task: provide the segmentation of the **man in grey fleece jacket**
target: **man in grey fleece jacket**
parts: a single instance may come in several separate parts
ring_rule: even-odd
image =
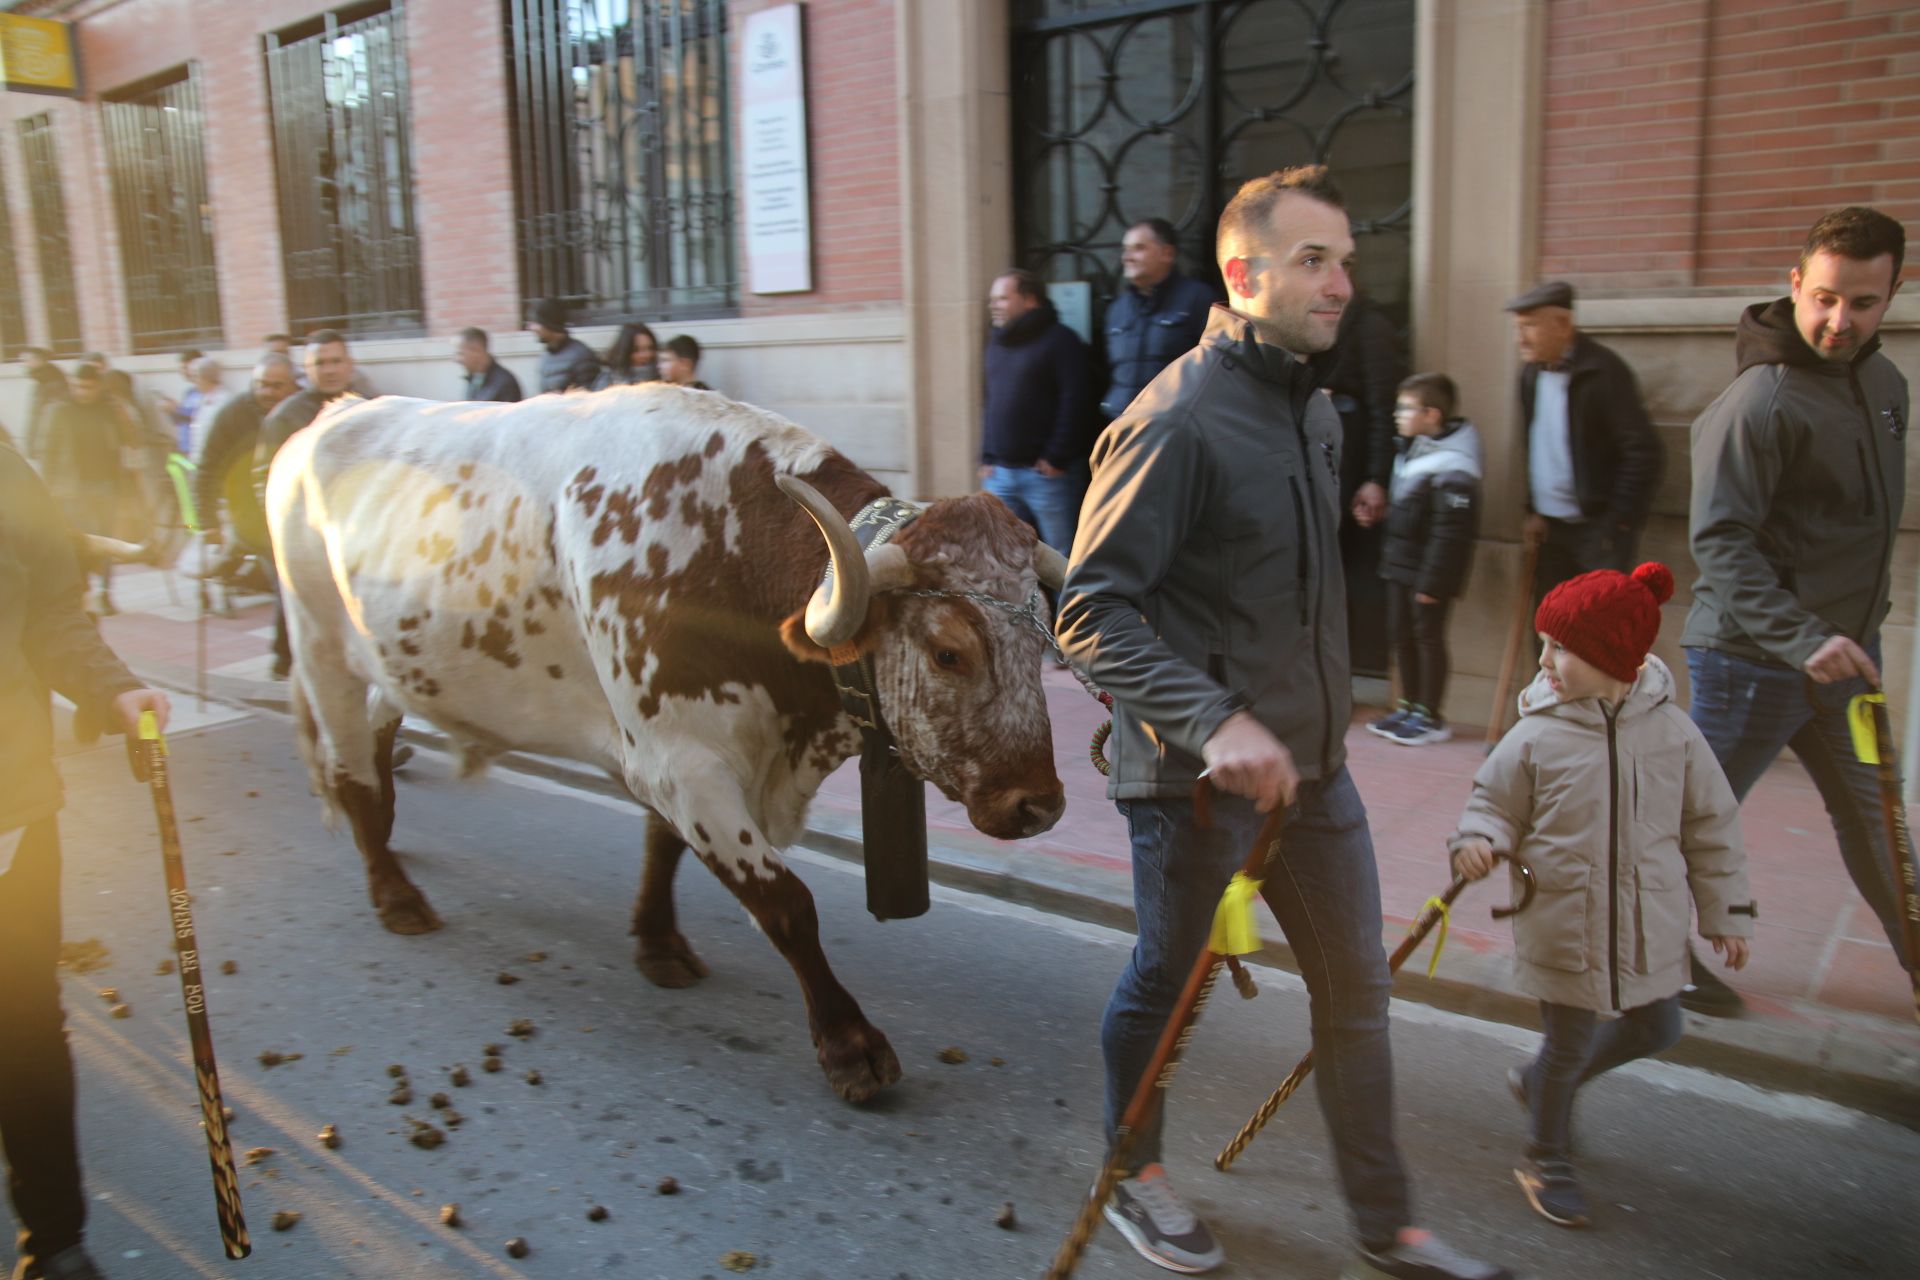
[[[1891,561],[1903,504],[1908,397],[1906,382],[1880,349],[1876,332],[1899,285],[1906,236],[1899,222],[1870,208],[1850,207],[1824,216],[1810,232],[1788,297],[1750,308],[1740,319],[1736,349],[1740,374],[1692,426],[1691,541],[1700,574],[1683,636],[1692,682],[1692,713],[1740,798],[1789,744],[1821,790],[1848,871],[1908,967],[1885,843],[1875,770],[1854,757],[1846,704],[1879,680],[1880,628],[1890,608]],[[1687,1006],[1710,1014],[1736,1011],[1740,1000],[1696,961]]]
[[[1464,1257],[1413,1224],[1406,1177],[1394,1142],[1386,967],[1377,872],[1364,808],[1345,765],[1344,732],[1351,712],[1343,579],[1338,558],[1340,420],[1304,358],[1331,345],[1352,289],[1346,268],[1355,247],[1341,197],[1321,167],[1285,171],[1248,182],[1223,213],[1216,245],[1232,308],[1215,307],[1199,346],[1165,368],[1102,435],[1060,606],[1059,635],[1068,657],[1115,697],[1110,792],[1127,819],[1133,850],[1137,943],[1103,1017],[1107,1132],[1114,1132],[1202,946],[1221,895],[1269,811],[1290,803],[1280,858],[1263,890],[1298,956],[1311,999],[1316,1086],[1365,1267],[1398,1280],[1500,1279],[1507,1271]],[[1130,1169],[1106,1207],[1107,1218],[1144,1257],[1169,1270],[1199,1273],[1224,1259],[1208,1228],[1177,1197],[1160,1162],[1159,1119],[1139,1133]],[[1200,826],[1191,795],[1204,764],[1217,791],[1211,827]]]

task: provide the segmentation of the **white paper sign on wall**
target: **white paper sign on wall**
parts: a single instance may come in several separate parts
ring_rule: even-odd
[[[749,290],[756,294],[806,292],[812,289],[810,199],[808,166],[802,4],[790,3],[757,11],[746,18],[741,48],[744,65],[742,138],[746,250]]]

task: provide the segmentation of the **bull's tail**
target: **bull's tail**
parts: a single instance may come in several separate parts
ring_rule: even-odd
[[[322,752],[319,740],[319,726],[312,710],[310,697],[306,688],[301,665],[296,664],[289,674],[290,705],[295,722],[297,747],[309,773],[310,793],[321,798],[324,808],[324,822],[329,831],[335,831],[342,816],[331,790],[326,786]]]

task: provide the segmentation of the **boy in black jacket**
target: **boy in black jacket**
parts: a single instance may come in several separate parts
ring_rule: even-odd
[[[1393,416],[1404,445],[1393,466],[1380,573],[1388,584],[1388,626],[1403,693],[1397,710],[1367,726],[1369,730],[1398,744],[1411,746],[1448,740],[1450,732],[1440,713],[1448,668],[1446,625],[1451,600],[1462,591],[1477,535],[1482,468],[1480,443],[1474,425],[1455,415],[1457,394],[1453,381],[1441,373],[1420,373],[1406,379],[1399,388]],[[1365,523],[1367,516],[1356,506],[1355,517]]]

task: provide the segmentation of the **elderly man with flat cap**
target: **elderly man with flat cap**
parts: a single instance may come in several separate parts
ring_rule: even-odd
[[[1663,448],[1647,414],[1631,370],[1617,353],[1577,330],[1574,321],[1574,289],[1565,282],[1547,282],[1511,300],[1505,308],[1514,315],[1517,349],[1524,363],[1519,380],[1528,491],[1525,537],[1540,548],[1531,589],[1535,605],[1556,585],[1579,574],[1603,568],[1626,572],[1635,567],[1638,542],[1664,467]]]

